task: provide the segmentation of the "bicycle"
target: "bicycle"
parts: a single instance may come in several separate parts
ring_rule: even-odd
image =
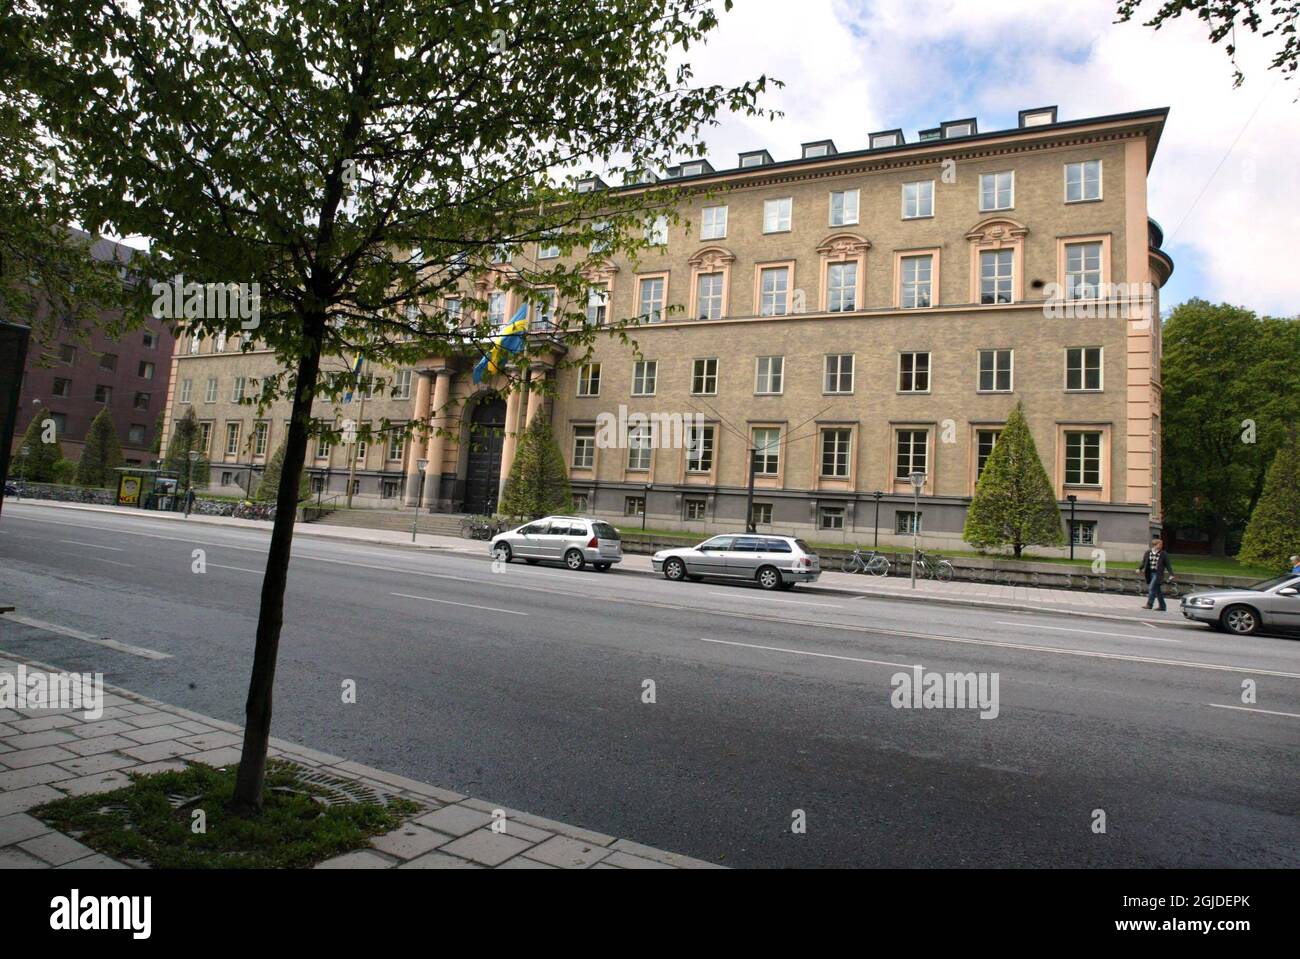
[[[489,540],[502,531],[502,524],[495,522],[486,516],[469,516],[461,521],[460,530],[462,537],[477,540]]]
[[[936,554],[928,555],[919,551],[913,565],[918,577],[934,579],[946,583],[952,580],[954,573],[954,569],[951,563]]]
[[[869,573],[875,576],[885,576],[889,574],[892,565],[885,555],[875,550],[866,553],[859,547],[855,547],[853,553],[842,561],[841,571],[847,573]]]

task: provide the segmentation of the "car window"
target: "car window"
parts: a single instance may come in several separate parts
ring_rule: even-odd
[[[805,554],[814,555],[815,553],[807,543],[801,539],[796,539],[794,542],[799,549]]]
[[[701,544],[699,549],[720,550],[726,550],[731,549],[736,537],[732,536],[717,536]]]
[[[546,533],[550,524],[544,521],[527,525],[520,530],[521,533],[527,535],[538,535]]]
[[[792,548],[786,540],[769,538],[761,541],[761,547],[763,551],[772,552],[788,553],[792,552]]]
[[[601,539],[618,541],[620,538],[618,531],[608,523],[601,522],[597,522],[592,524],[593,531],[597,537]]]
[[[731,548],[733,551],[752,552],[756,552],[761,551],[761,540],[755,537],[737,537]]]
[[[1267,591],[1288,584],[1295,585],[1296,582],[1300,582],[1293,576],[1288,575],[1258,582],[1245,588],[1254,591]]]

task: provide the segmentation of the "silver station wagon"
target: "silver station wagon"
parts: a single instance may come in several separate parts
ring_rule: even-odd
[[[495,559],[509,562],[516,558],[535,564],[545,561],[561,562],[571,570],[581,570],[588,564],[603,572],[622,560],[621,541],[618,531],[608,523],[594,518],[577,516],[549,516],[499,534],[490,541],[490,551]]]
[[[1252,635],[1261,631],[1300,631],[1300,576],[1290,574],[1242,588],[1228,588],[1194,592],[1181,599],[1181,612],[1185,618],[1206,623],[1217,629],[1240,635]]]
[[[652,558],[653,569],[672,581],[697,580],[706,577],[718,577],[753,581],[765,589],[791,589],[796,583],[816,581],[820,574],[819,558],[803,540],[792,537],[752,534],[724,534],[712,538],[694,547],[668,549],[655,553]]]

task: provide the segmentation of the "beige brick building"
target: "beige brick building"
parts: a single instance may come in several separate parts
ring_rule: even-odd
[[[909,543],[914,523],[925,545],[956,548],[978,472],[1010,410],[1020,401],[1063,508],[1076,497],[1076,543],[1134,555],[1159,523],[1160,341],[1158,290],[1173,269],[1147,207],[1147,178],[1167,110],[1058,122],[1055,107],[1023,111],[1014,129],[981,134],[974,119],[950,121],[908,143],[901,130],[870,134],[867,148],[838,153],[832,141],[803,144],[800,158],[777,162],[764,150],[744,154],[726,171],[698,159],[666,171],[663,181],[688,190],[680,222],[650,225],[657,244],[634,263],[616,255],[592,275],[591,322],[638,317],[636,349],[600,336],[590,364],[578,364],[558,350],[529,374],[550,379],[546,392],[500,394],[471,380],[472,359],[431,358],[406,371],[371,371],[387,382],[374,396],[319,415],[372,422],[431,421],[443,434],[357,449],[356,503],[411,506],[419,493],[416,460],[426,459],[424,504],[437,510],[491,511],[512,458],[516,432],[539,410],[549,415],[571,467],[576,509],[630,524],[708,531],[743,529],[751,457],[755,465],[754,518],[760,529],[794,532],[821,541],[870,542]],[[270,354],[179,338],[168,408],[173,416],[192,406],[209,431],[214,488],[232,492],[258,471],[283,437],[288,407],[259,425],[236,397],[275,368]],[[350,470],[345,449],[310,449],[312,480],[329,495],[344,493]],[[482,292],[502,319],[514,313],[514,294]],[[513,261],[545,266],[553,251],[530,244]],[[916,516],[908,473],[925,473]],[[550,311],[531,307],[534,329],[545,327]],[[650,181],[618,189],[654,190]]]

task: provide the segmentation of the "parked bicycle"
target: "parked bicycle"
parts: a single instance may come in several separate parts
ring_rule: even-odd
[[[936,554],[926,554],[918,551],[914,564],[914,568],[918,578],[930,578],[946,583],[952,580],[954,573],[954,568],[950,562]]]
[[[875,576],[886,576],[890,572],[892,565],[885,555],[875,550],[865,552],[859,547],[855,547],[853,553],[844,559],[841,565],[841,571],[848,573],[869,573]]]
[[[485,516],[469,516],[462,520],[460,528],[462,537],[478,540],[490,540],[505,528],[502,524]]]

